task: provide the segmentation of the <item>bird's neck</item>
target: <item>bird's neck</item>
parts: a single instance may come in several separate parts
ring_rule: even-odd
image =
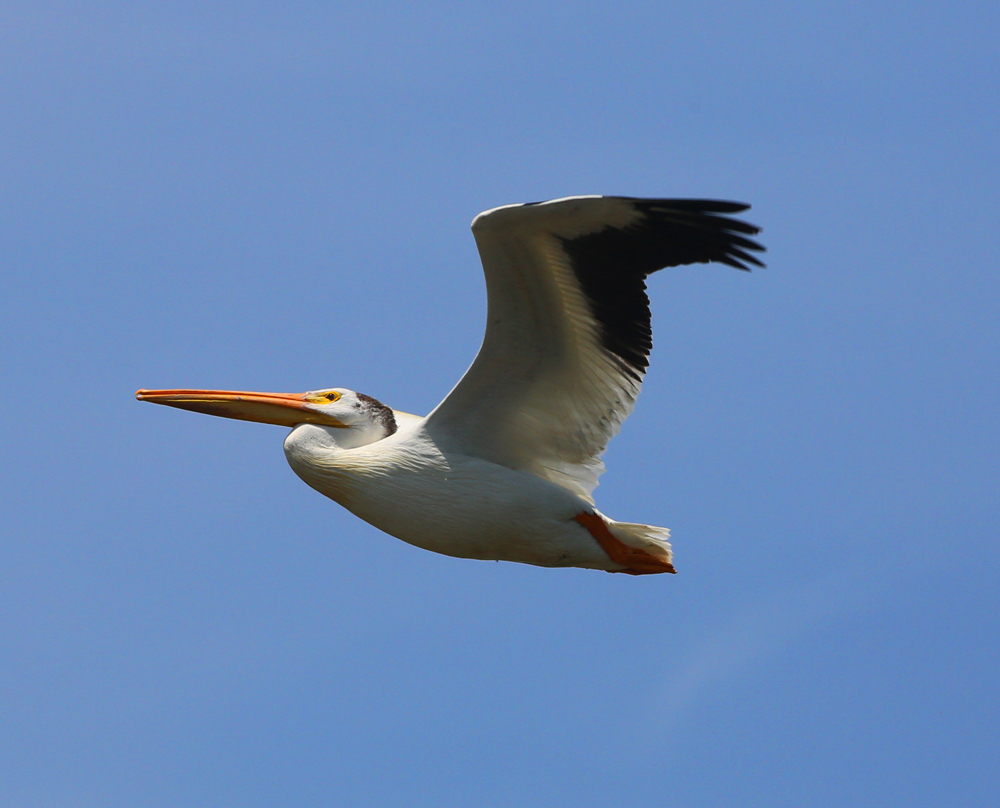
[[[382,437],[381,433],[370,430],[360,430],[306,424],[295,427],[290,433],[283,444],[286,458],[293,471],[307,484],[346,507],[351,508],[352,493],[364,479],[384,473],[384,458],[382,453],[365,451],[364,447],[376,442]]]
[[[334,454],[362,447],[380,440],[384,435],[384,430],[376,424],[364,424],[343,428],[312,424],[300,424],[293,429],[286,438],[284,445],[286,454],[293,453],[313,456],[319,454]]]

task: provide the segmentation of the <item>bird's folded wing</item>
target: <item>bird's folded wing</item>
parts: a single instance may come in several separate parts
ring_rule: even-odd
[[[425,429],[443,449],[457,451],[545,477],[588,499],[604,466],[598,457],[634,407],[652,344],[645,276],[663,267],[714,261],[746,270],[761,263],[749,252],[764,249],[746,236],[759,232],[753,225],[721,215],[745,210],[748,206],[733,202],[588,196],[497,208],[479,215],[471,224],[485,270],[488,295],[488,320],[484,341],[477,358],[456,387],[426,420]]]

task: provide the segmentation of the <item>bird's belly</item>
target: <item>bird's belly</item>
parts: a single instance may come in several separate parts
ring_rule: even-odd
[[[408,543],[435,552],[463,558],[512,561],[543,566],[584,567],[598,569],[616,568],[588,531],[572,518],[590,507],[578,496],[534,475],[465,456],[439,456],[427,462],[395,462],[391,456],[350,458],[356,462],[317,474],[314,467],[304,468],[289,455],[291,466],[308,484],[337,502],[368,523]]]

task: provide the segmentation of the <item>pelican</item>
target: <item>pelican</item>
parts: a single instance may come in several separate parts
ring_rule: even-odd
[[[426,418],[394,410],[370,396],[339,387],[294,394],[178,389],[137,391],[137,399],[207,414],[292,427],[283,444],[288,464],[305,483],[377,528],[412,545],[453,557],[516,562],[546,567],[574,567],[632,574],[674,573],[668,528],[612,520],[597,510],[592,494],[604,469],[600,456],[634,407],[652,348],[646,277],[661,268],[714,261],[747,271],[762,264],[751,252],[765,249],[751,238],[760,228],[726,215],[746,210],[750,206],[729,201],[578,196],[537,203],[506,205],[479,214],[472,223],[488,292],[488,319],[483,344],[471,367],[447,396]]]

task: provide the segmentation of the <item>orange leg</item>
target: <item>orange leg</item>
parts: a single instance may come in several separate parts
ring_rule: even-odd
[[[610,572],[622,572],[634,575],[664,573],[677,573],[672,564],[641,549],[629,546],[614,537],[603,518],[597,514],[584,512],[575,516],[575,520],[588,530],[612,561],[628,568]]]

